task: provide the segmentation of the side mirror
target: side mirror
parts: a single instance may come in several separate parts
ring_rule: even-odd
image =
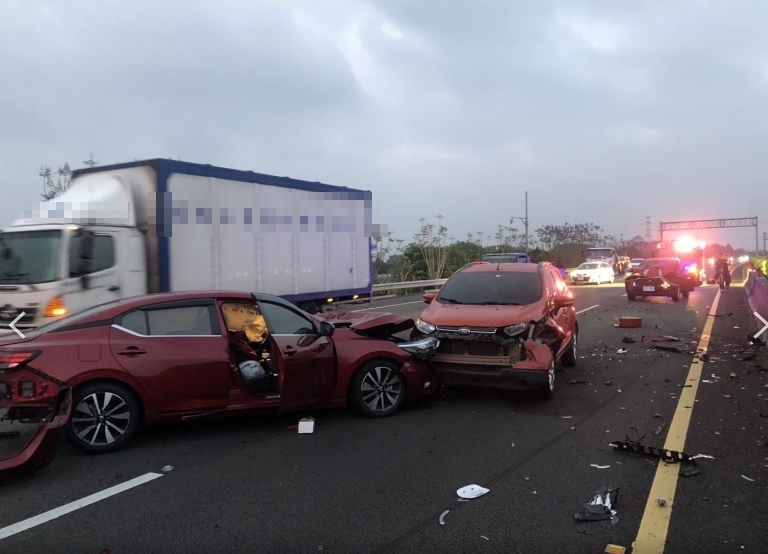
[[[326,321],[322,321],[319,326],[319,332],[321,336],[331,337],[335,331],[335,327],[330,323]]]
[[[436,295],[435,293],[425,293],[423,296],[423,301],[428,304],[430,304],[434,299]]]
[[[570,307],[574,305],[574,298],[568,296],[562,295],[557,295],[554,300],[554,307],[556,311],[562,308]]]

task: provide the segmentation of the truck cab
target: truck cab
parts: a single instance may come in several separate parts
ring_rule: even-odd
[[[0,327],[8,328],[11,323],[20,330],[35,328],[64,316],[98,304],[122,298],[146,293],[144,242],[140,232],[135,229],[103,226],[83,226],[68,224],[41,224],[8,228],[0,234]]]
[[[609,264],[613,269],[615,275],[621,274],[618,262],[618,257],[614,248],[606,247],[597,247],[593,248],[589,248],[585,251],[583,253],[586,262],[590,262],[599,263],[603,262]]]

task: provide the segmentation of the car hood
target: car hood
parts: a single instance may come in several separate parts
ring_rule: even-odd
[[[478,327],[503,327],[514,324],[540,320],[544,316],[546,303],[543,299],[536,303],[524,306],[465,305],[441,304],[435,301],[422,313],[422,319],[426,322],[439,327],[457,327],[461,326]]]
[[[355,331],[385,331],[389,334],[396,334],[408,330],[414,326],[413,319],[396,314],[381,312],[372,312],[338,312],[315,315],[318,319],[326,321],[338,328],[348,328]]]

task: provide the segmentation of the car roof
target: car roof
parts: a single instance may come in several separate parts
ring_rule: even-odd
[[[469,272],[494,272],[498,271],[528,273],[535,273],[539,271],[539,264],[531,263],[512,263],[502,262],[498,263],[494,262],[476,262],[460,270],[462,273]]]

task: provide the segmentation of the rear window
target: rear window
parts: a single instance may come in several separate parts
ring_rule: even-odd
[[[479,305],[484,304],[495,305],[525,305],[532,304],[540,300],[542,296],[542,282],[540,273],[496,272],[463,272],[455,275],[442,287],[437,300],[445,304],[468,304]]]

